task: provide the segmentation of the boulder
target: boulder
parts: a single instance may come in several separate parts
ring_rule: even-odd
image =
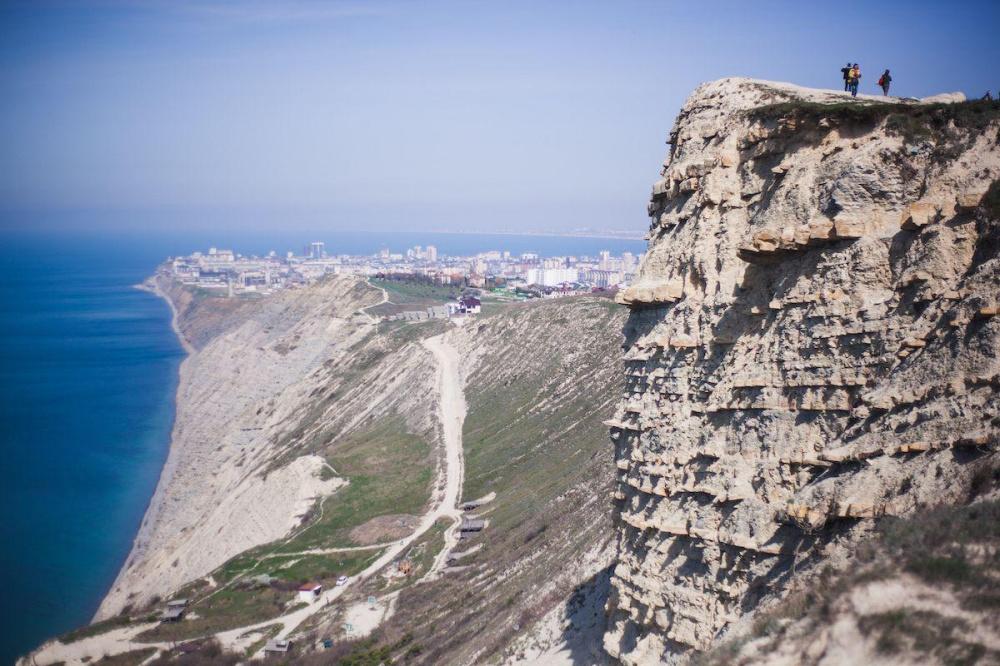
[[[903,228],[911,230],[921,228],[936,221],[939,211],[939,206],[931,202],[917,202],[909,205],[902,215],[901,225]]]
[[[834,232],[834,237],[838,239],[857,239],[863,237],[866,232],[865,223],[852,217],[838,215],[834,220],[833,224]]]
[[[968,210],[978,207],[985,195],[985,192],[969,192],[958,195],[957,200],[957,205],[959,209]]]

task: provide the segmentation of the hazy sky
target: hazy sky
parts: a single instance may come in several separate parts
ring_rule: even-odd
[[[837,87],[843,62],[856,59],[865,69],[862,92],[873,92],[881,68],[892,67],[895,94],[919,96],[959,89],[974,97],[1000,86],[1000,2],[690,2],[475,2],[259,2],[0,0],[0,219],[4,225],[223,226],[497,230],[644,227],[647,193],[666,151],[664,140],[682,100],[701,82],[735,74],[822,87]]]

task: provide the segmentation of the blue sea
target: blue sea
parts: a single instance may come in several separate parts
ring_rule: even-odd
[[[134,289],[165,257],[218,246],[246,254],[297,251],[314,239],[325,241],[328,254],[371,254],[386,246],[397,252],[416,245],[435,245],[441,254],[462,255],[496,249],[520,253],[596,255],[600,250],[642,252],[646,244],[640,241],[531,236],[407,233],[304,232],[245,233],[43,233],[0,230],[0,374],[0,524],[4,533],[0,546],[0,618],[0,664],[6,664],[50,637],[88,623],[127,555],[166,458],[174,413],[173,401],[182,349],[171,331],[168,305],[153,295]]]

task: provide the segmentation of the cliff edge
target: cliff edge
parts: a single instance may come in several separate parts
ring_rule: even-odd
[[[684,104],[670,137],[670,152],[651,196],[649,249],[636,284],[618,296],[632,310],[625,329],[625,389],[615,417],[609,422],[618,472],[615,506],[618,553],[612,584],[605,649],[625,663],[677,663],[714,646],[723,635],[744,630],[757,611],[816,581],[821,567],[843,572],[854,566],[857,546],[870,541],[888,516],[911,517],[938,509],[995,499],[1000,403],[998,289],[1000,282],[1000,107],[990,102],[963,102],[960,95],[913,102],[866,99],[746,79],[725,79],[700,86]]]

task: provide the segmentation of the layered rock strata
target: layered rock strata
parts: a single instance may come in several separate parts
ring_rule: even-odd
[[[652,191],[649,249],[636,284],[619,295],[632,311],[625,328],[625,394],[610,425],[618,475],[614,498],[619,541],[604,648],[625,663],[677,662],[711,645],[727,628],[813,569],[815,563],[850,549],[881,515],[914,513],[929,505],[963,501],[971,462],[994,454],[1000,422],[1000,344],[997,180],[1000,170],[996,107],[900,104],[895,107],[860,101],[848,108],[842,95],[744,79],[726,79],[699,87],[684,105],[672,133],[670,154]]]

